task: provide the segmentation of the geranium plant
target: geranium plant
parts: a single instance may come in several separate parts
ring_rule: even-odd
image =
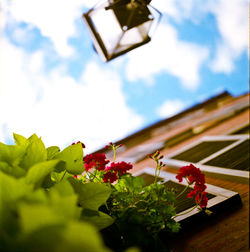
[[[29,139],[14,133],[15,145],[7,145],[0,142],[0,251],[124,251],[129,248],[135,246],[144,251],[164,251],[164,245],[158,235],[162,230],[171,233],[179,232],[180,226],[175,220],[176,215],[175,208],[176,199],[180,196],[167,189],[164,185],[158,182],[160,171],[164,165],[161,161],[162,156],[159,151],[149,156],[155,163],[155,181],[150,185],[146,185],[141,177],[136,177],[129,173],[133,166],[129,162],[116,162],[116,151],[121,145],[110,144],[105,147],[114,151],[113,161],[108,160],[104,154],[98,153],[83,155],[84,144],[80,142],[74,143],[61,151],[57,146],[45,148],[43,141],[34,134]],[[182,193],[193,184],[194,185],[187,197],[194,197],[195,204],[194,208],[204,209],[207,204],[205,178],[198,168],[192,165],[181,168],[179,173],[176,177],[180,182],[185,178],[189,184]]]

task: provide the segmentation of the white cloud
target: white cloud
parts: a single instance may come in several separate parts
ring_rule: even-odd
[[[157,9],[162,13],[167,16],[174,17],[172,18],[179,19],[180,16],[178,6],[176,6],[175,0],[161,1],[163,0],[153,0],[151,3],[151,5]]]
[[[159,26],[155,35],[150,43],[131,52],[127,55],[128,61],[126,71],[129,80],[134,81],[138,79],[141,79],[146,82],[152,83],[152,76],[161,72],[165,72],[173,75],[180,79],[184,86],[189,89],[196,89],[199,84],[199,70],[208,55],[208,50],[204,47],[187,42],[181,41],[178,38],[177,31],[171,26],[167,24],[163,24]]]
[[[95,62],[89,62],[78,82],[68,75],[67,75],[63,66],[54,70],[48,74],[43,71],[45,62],[44,57],[45,50],[29,55],[2,39],[0,43],[0,57],[2,61],[0,67],[0,128],[0,141],[4,140],[6,128],[10,133],[15,132],[28,136],[35,132],[42,136],[46,144],[63,146],[77,140],[82,140],[91,149],[113,140],[124,136],[142,125],[142,118],[126,106],[126,101],[121,91],[122,86],[120,77],[106,65],[101,68]],[[193,90],[199,86],[199,70],[208,57],[209,50],[203,46],[180,40],[176,29],[169,24],[162,22],[150,43],[131,52],[124,57],[116,60],[108,65],[120,70],[120,66],[124,67],[127,77],[131,82],[140,79],[149,84],[153,83],[155,75],[161,73],[170,74],[180,79],[182,84],[188,89]],[[211,0],[207,1],[199,0],[170,0],[166,2],[162,0],[153,0],[152,4],[170,17],[179,22],[189,19],[196,23],[200,22],[205,14],[211,13],[215,15],[221,37],[218,41],[216,54],[211,66],[213,71],[230,73],[234,67],[234,62],[247,48],[248,43],[247,32],[247,6],[248,0]],[[26,28],[13,30],[13,38],[19,41],[29,40],[34,27],[38,28],[43,36],[51,40],[58,54],[65,57],[72,57],[74,50],[68,43],[69,38],[77,35],[75,20],[81,17],[83,5],[89,8],[96,4],[96,0],[74,0],[70,1],[50,0],[2,0],[0,10],[3,17],[0,23],[1,30],[7,22],[15,24],[23,22],[29,24]],[[177,100],[167,102],[158,109],[159,115],[166,117],[183,109],[184,104]]]
[[[190,19],[195,24],[199,25],[205,16],[211,14],[215,16],[217,27],[220,37],[218,37],[215,51],[215,55],[210,64],[211,69],[215,72],[231,73],[234,68],[235,60],[248,50],[249,30],[249,0],[172,0],[168,0],[166,6],[164,1],[158,0],[153,0],[151,5],[154,5],[160,9],[166,17],[170,17],[179,22],[183,22]]]
[[[161,106],[157,108],[157,113],[160,117],[165,118],[171,117],[172,116],[182,111],[186,106],[187,105],[180,100],[176,99],[174,100],[166,100]]]
[[[216,51],[216,55],[212,62],[210,62],[210,67],[214,72],[218,72],[231,73],[234,67],[234,60],[235,56],[230,49],[227,44],[218,44],[217,47]]]
[[[54,70],[49,74],[45,75],[43,71],[44,62],[41,51],[30,56],[4,40],[1,43],[1,48],[5,48],[0,58],[1,59],[0,114],[0,141],[4,141],[3,127],[8,129],[9,136],[14,132],[21,134],[27,137],[32,134],[36,133],[41,136],[47,146],[56,145],[63,147],[73,141],[82,140],[90,151],[105,144],[125,136],[142,125],[142,118],[127,107],[126,102],[121,90],[122,86],[119,76],[114,72],[100,68],[97,64],[90,62],[84,71],[81,79],[77,82],[65,73],[63,67]]]
[[[234,62],[243,52],[247,52],[248,48],[248,37],[249,39],[248,30],[248,0],[221,0],[214,3],[211,8],[216,17],[218,25],[218,29],[221,35],[221,40],[217,43],[216,54],[215,59],[211,63],[211,69],[216,72],[221,72],[230,73],[234,68]]]
[[[73,48],[68,44],[68,38],[76,35],[77,31],[76,32],[74,21],[75,23],[76,18],[81,19],[83,2],[78,0],[67,1],[55,0],[52,1],[48,0],[39,0],[35,1],[31,0],[20,0],[22,1],[15,0],[11,1],[3,0],[3,10],[7,19],[11,20],[11,19],[17,22],[24,22],[34,27],[38,28],[43,36],[49,38],[54,45],[56,51],[62,56],[67,57],[71,56],[73,52]],[[21,29],[18,31],[16,31],[16,38],[23,38]]]

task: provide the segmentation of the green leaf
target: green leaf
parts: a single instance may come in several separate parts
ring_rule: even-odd
[[[48,204],[49,201],[47,193],[42,189],[37,189],[39,190],[32,191],[28,193],[25,194],[22,198],[22,202],[32,204]]]
[[[36,164],[47,160],[47,152],[43,142],[42,141],[42,140],[35,135],[33,135],[27,140],[29,141],[29,145],[27,147],[26,152],[20,164],[20,166],[26,170],[27,170],[32,166]]]
[[[12,165],[12,166],[5,162],[1,162],[0,160],[0,169],[1,171],[14,177],[21,177],[25,175],[26,173],[26,171],[18,166],[16,165],[17,166]]]
[[[31,187],[26,184],[25,184],[23,180],[17,179],[6,174],[0,171],[0,201],[3,200],[7,202],[15,201],[16,200],[26,194],[31,192]],[[1,203],[0,205],[1,207]]]
[[[12,166],[18,165],[20,161],[25,153],[26,148],[23,146],[7,145],[0,142],[0,161],[5,162]]]
[[[35,134],[31,135],[28,139],[28,140],[30,143],[39,139],[39,137]]]
[[[77,180],[73,178],[69,178],[69,180],[73,187],[75,191],[78,195],[78,199],[80,204],[83,208],[87,208],[93,210],[98,210],[98,209],[101,205],[105,204],[111,193],[111,188],[104,184],[92,183],[88,183],[84,184],[80,181]]]
[[[145,182],[142,177],[136,176],[138,177],[135,177],[130,174],[127,174],[123,176],[122,177],[115,186],[118,191],[127,191],[133,193],[138,193],[142,191],[143,187],[145,184]]]
[[[31,252],[38,251],[61,252],[67,252],[71,251],[82,252],[80,251],[89,252],[107,252],[111,250],[106,249],[98,232],[94,227],[88,223],[80,222],[70,221],[63,224],[65,225],[59,224],[47,225],[30,232],[23,237],[21,245],[15,247],[15,249],[10,251],[20,251]]]
[[[52,190],[56,190],[61,196],[66,196],[75,195],[74,189],[73,188],[71,184],[68,180],[63,180],[59,183],[58,183],[54,185]],[[62,176],[61,173],[60,175]]]
[[[48,161],[42,162],[34,165],[30,168],[26,176],[26,183],[29,184],[34,184],[34,188],[36,188],[40,186],[47,175],[51,173],[59,162],[61,162],[58,160],[52,160]]]
[[[17,242],[13,239],[12,239],[10,244],[8,244],[8,251],[12,251],[33,252],[45,252],[43,251],[50,252],[59,252],[60,250],[56,251],[55,247],[56,247],[57,243],[63,243],[63,241],[61,237],[61,232],[66,228],[64,223],[60,223],[58,224],[49,224],[36,229],[32,232],[26,233],[22,232],[20,236],[18,238]]]
[[[47,159],[50,160],[54,158],[56,154],[58,154],[60,152],[60,148],[56,146],[50,146],[52,147],[48,147],[47,150]]]
[[[50,205],[54,212],[61,216],[63,218],[65,218],[65,221],[72,219],[74,219],[79,220],[81,211],[81,208],[77,206],[77,195],[73,193],[74,194],[63,195],[59,192],[54,187],[49,191]]]
[[[40,186],[42,188],[48,189],[52,187],[56,182],[52,180],[51,175],[51,173],[50,173],[46,175],[43,180]]]
[[[13,133],[13,137],[15,141],[16,145],[26,145],[28,141],[25,137],[22,136],[15,133]]]
[[[60,182],[63,177],[64,172],[58,173],[59,172],[54,172],[54,170],[51,174],[51,180],[57,183]]]
[[[19,200],[31,192],[31,188],[20,180],[5,174],[0,171],[0,233],[3,229],[5,233],[14,234],[19,231],[18,230],[18,217],[16,205],[18,201]]]
[[[35,230],[40,229],[49,225],[51,225],[62,224],[64,220],[60,215],[53,211],[51,207],[43,204],[31,204],[21,203],[19,206],[20,223],[22,231],[26,233],[34,232]]]
[[[100,230],[105,228],[113,224],[114,220],[113,218],[106,214],[100,211],[93,210],[89,209],[83,209],[81,216],[81,219],[87,222],[89,222],[95,225]]]
[[[54,156],[55,159],[59,159],[65,162],[66,164],[66,169],[69,173],[74,175],[76,174],[80,174],[84,171],[83,158],[83,153],[82,146],[79,142],[79,144],[77,144],[69,146],[59,153]]]
[[[66,167],[66,165],[65,161],[60,160],[60,162],[56,165],[55,170],[55,172],[60,173],[64,171],[65,171]]]
[[[62,242],[57,242],[56,245],[56,251],[64,252],[73,251],[77,251],[92,252],[96,251],[101,252],[106,252],[111,251],[105,247],[100,236],[98,232],[94,226],[87,223],[81,222],[70,222],[67,226],[62,233]]]
[[[167,224],[167,227],[174,233],[178,232],[180,229],[180,224],[179,223],[172,220],[173,221],[169,221]]]

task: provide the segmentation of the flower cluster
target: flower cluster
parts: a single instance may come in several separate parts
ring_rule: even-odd
[[[132,169],[133,167],[133,165],[129,163],[127,163],[123,161],[121,162],[112,162],[108,168],[107,166],[107,171],[110,171],[111,170],[118,174],[120,176],[126,174],[128,170]]]
[[[99,171],[105,170],[106,166],[110,161],[108,160],[106,160],[106,158],[105,154],[99,153],[92,153],[94,154],[89,154],[84,157],[84,162],[85,170],[88,171],[92,168],[94,168],[98,170]]]
[[[106,174],[105,172],[103,180],[106,184],[108,182],[112,183],[118,179],[121,176],[127,173],[128,171],[129,170],[133,168],[133,165],[129,163],[123,161],[121,162],[112,162],[106,169]]]
[[[189,164],[191,165],[181,167],[177,176],[176,177],[181,183],[184,177],[187,181],[189,185],[194,184],[195,182],[194,187],[187,196],[189,198],[195,197],[195,202],[202,208],[206,207],[208,202],[207,193],[205,192],[206,188],[205,182],[205,178],[204,174],[201,173],[200,169],[196,167],[193,164]]]
[[[103,178],[103,182],[106,183],[111,183],[115,182],[118,178],[117,173],[111,171],[107,171],[104,175]]]
[[[106,165],[110,163],[110,161],[106,159],[106,155],[101,153],[94,153],[86,155],[83,159],[84,166],[85,170],[88,174],[88,178],[92,181],[96,179],[100,182],[108,183],[112,183],[114,182],[123,175],[125,175],[128,171],[129,170],[133,168],[132,164],[124,162],[125,161],[119,162],[115,162],[116,151],[120,146],[121,148],[122,144],[117,145],[110,142],[109,145],[104,146],[107,149],[112,149],[114,152],[114,159],[112,163],[108,166]],[[83,176],[79,175],[81,176],[74,175],[74,178],[80,178]],[[86,147],[82,143],[83,148]],[[77,143],[81,143],[82,142],[77,142]],[[73,145],[76,143],[71,144]]]

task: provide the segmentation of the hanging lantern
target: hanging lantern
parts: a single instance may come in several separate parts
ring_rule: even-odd
[[[151,0],[110,0],[98,4],[83,15],[83,17],[90,31],[95,49],[102,59],[107,62],[136,48],[147,43],[151,40],[151,35],[159,21],[161,16],[160,12],[149,4]]]

